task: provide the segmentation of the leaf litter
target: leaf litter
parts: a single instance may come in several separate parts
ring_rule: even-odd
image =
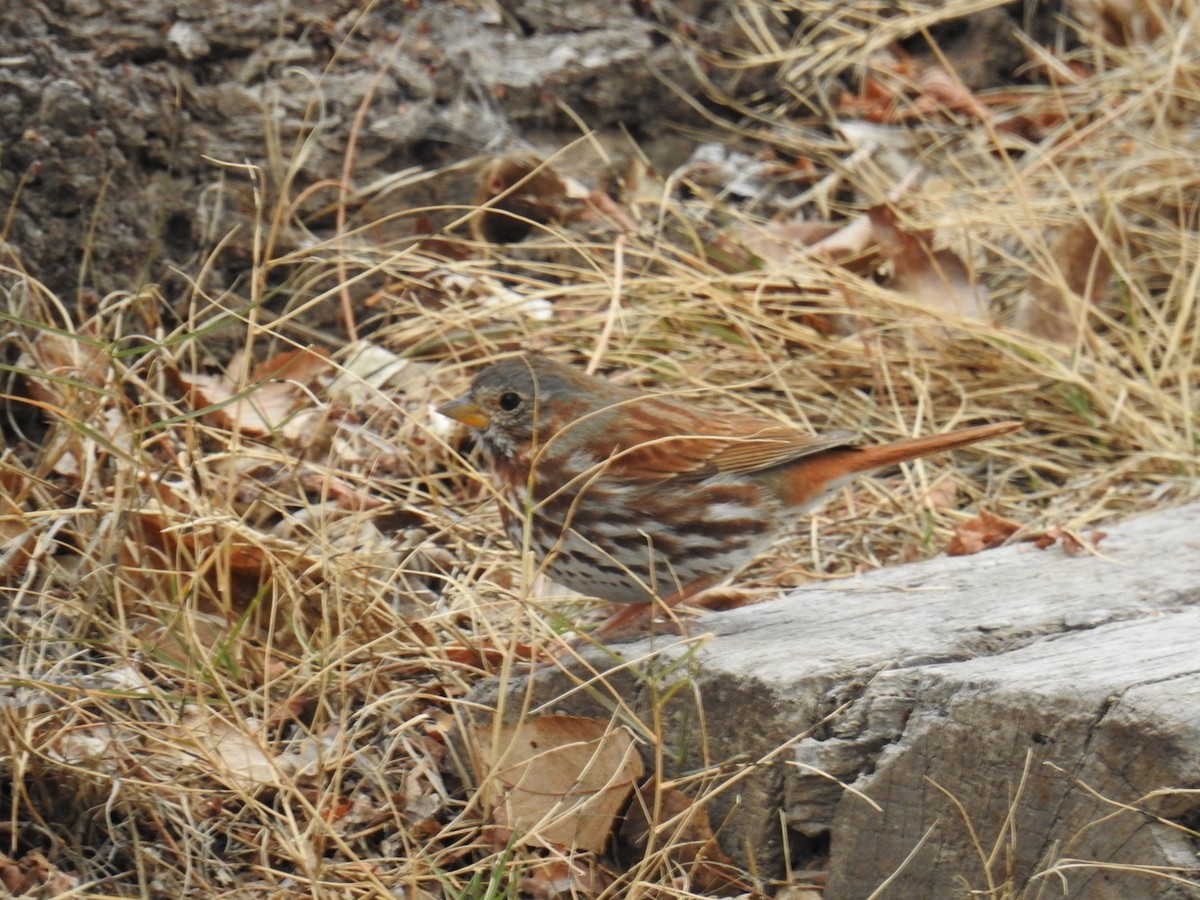
[[[0,561],[9,674],[0,690],[0,718],[14,838],[0,875],[9,892],[50,895],[89,883],[188,896],[287,891],[444,897],[488,889],[538,896],[695,896],[764,889],[753,873],[736,871],[710,824],[704,789],[687,795],[641,779],[639,742],[655,723],[542,717],[473,726],[470,766],[454,742],[465,698],[483,680],[562,651],[552,611],[574,620],[586,601],[558,597],[502,539],[493,488],[476,473],[468,437],[430,413],[488,359],[519,348],[537,348],[654,390],[705,386],[726,409],[751,408],[812,429],[865,431],[881,440],[983,418],[1024,418],[1028,430],[1011,441],[925,462],[845,490],[725,591],[739,599],[939,552],[973,552],[1014,539],[1094,553],[1102,521],[1197,497],[1195,384],[1200,382],[1194,144],[1187,121],[1200,100],[1194,47],[1175,45],[1164,8],[1074,3],[1106,30],[1069,56],[1028,41],[1027,84],[972,87],[946,61],[914,58],[903,18],[842,41],[835,54],[793,52],[780,67],[794,86],[821,82],[836,98],[817,118],[810,104],[753,108],[680,168],[662,175],[638,157],[616,179],[599,157],[580,172],[528,152],[479,162],[478,205],[455,230],[373,244],[344,235],[261,264],[290,287],[297,309],[326,302],[329,278],[363,278],[360,312],[373,318],[369,339],[321,346],[235,289],[217,298],[194,286],[186,318],[166,326],[151,292],[108,298],[102,315],[71,311],[22,278],[8,279],[6,445],[0,461]],[[240,349],[222,358],[215,335],[233,321]],[[264,228],[296,211],[260,209]]]

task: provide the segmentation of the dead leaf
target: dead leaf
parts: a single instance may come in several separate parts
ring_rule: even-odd
[[[781,161],[768,151],[752,155],[717,142],[697,144],[688,160],[672,173],[671,180],[683,181],[692,186],[721,196],[748,200],[762,196],[772,184],[799,179],[808,181],[813,171],[792,166]]]
[[[313,383],[317,378],[330,372],[332,368],[329,354],[320,348],[313,347],[278,353],[254,368],[250,375],[250,379],[255,382],[262,382],[271,379],[282,380],[286,379],[306,385]]]
[[[990,108],[969,90],[958,75],[939,64],[915,58],[896,45],[887,50],[873,54],[868,61],[868,69],[857,94],[844,93],[838,100],[838,110],[843,118],[857,118],[877,124],[896,124],[946,113],[961,113],[981,121],[991,120],[993,114]]]
[[[496,825],[503,829],[512,829],[524,844],[567,847],[598,852],[605,848],[618,813],[644,770],[630,733],[602,719],[567,716],[543,716],[506,727],[478,726],[472,733],[477,772],[485,805],[491,810]]]
[[[531,661],[535,655],[531,645],[520,642],[510,644],[498,645],[486,639],[481,639],[473,645],[467,645],[460,643],[438,643],[437,648],[438,654],[443,656],[447,661],[459,666],[472,668],[482,672],[499,673],[506,659],[514,659],[523,662]]]
[[[905,90],[904,85],[912,83],[913,69],[910,56],[895,48],[871,54],[867,61],[867,70],[861,82],[857,93],[843,92],[838,99],[837,107],[840,118],[859,119],[875,123],[892,123],[897,121]]]
[[[56,474],[74,479],[97,456],[108,450],[128,450],[131,442],[128,424],[118,405],[123,398],[111,388],[112,372],[106,348],[83,334],[64,334],[46,330],[29,342],[18,356],[17,365],[23,376],[21,383],[25,402],[40,408],[54,424],[43,440],[43,453]],[[79,427],[85,421],[88,428]]]
[[[78,877],[65,874],[50,862],[40,850],[31,850],[19,859],[14,859],[0,852],[0,883],[10,896],[28,896],[51,897],[74,894],[79,887],[80,881]]]
[[[23,506],[33,487],[32,479],[23,471],[8,462],[0,470],[0,576],[7,577],[23,570],[32,558],[38,537],[30,526],[29,515]]]
[[[194,708],[186,713],[179,724],[168,728],[172,749],[177,748],[187,765],[198,766],[226,782],[250,790],[281,783],[281,767],[273,756],[267,753],[262,742],[255,735],[261,727],[253,721],[243,721],[237,727],[210,710],[203,708]],[[184,752],[187,747],[195,748],[193,753]]]
[[[960,78],[939,65],[931,64],[924,68],[918,77],[917,84],[920,93],[913,105],[914,112],[922,114],[944,111],[965,113],[981,121],[989,121],[992,117],[992,112],[965,86]]]
[[[973,281],[966,266],[956,254],[947,249],[937,250],[932,249],[932,232],[907,232],[898,225],[895,207],[889,204],[879,204],[867,210],[871,225],[882,254],[892,266],[886,285],[891,289],[905,294],[928,308],[968,318],[984,319],[985,291]]]
[[[958,493],[958,486],[954,477],[946,476],[937,480],[926,493],[926,501],[933,509],[953,509]]]
[[[557,900],[561,898],[584,898],[597,897],[615,881],[614,877],[602,869],[590,855],[573,854],[569,856],[558,856],[538,861],[531,861],[520,882],[521,894],[537,900]]]
[[[1050,269],[1031,272],[1026,289],[1018,300],[1014,327],[1036,336],[1067,345],[1073,344],[1085,327],[1090,308],[1100,301],[1107,290],[1114,265],[1092,225],[1086,218],[1079,218],[1057,234],[1050,244]]]
[[[561,218],[561,208],[567,199],[567,184],[551,167],[534,156],[493,158],[481,171],[475,201],[476,206],[488,206],[471,221],[474,237],[498,244],[519,242],[528,236],[536,225],[544,225]]]
[[[18,357],[17,367],[31,373],[43,374],[49,377],[41,378],[27,373],[30,396],[44,403],[61,407],[72,407],[81,390],[97,396],[110,377],[110,368],[105,347],[83,335],[65,334],[43,329]]]
[[[1067,0],[1068,14],[1079,22],[1081,38],[1101,38],[1106,42],[1121,47],[1150,43],[1172,27],[1172,16],[1167,13],[1175,4],[1163,4],[1162,0]]]
[[[331,399],[356,410],[368,405],[372,408],[380,407],[391,398],[420,384],[434,369],[430,364],[407,359],[379,345],[366,340],[360,340],[340,351],[339,356],[343,361],[341,369],[327,387],[326,392]]]
[[[1020,529],[1020,524],[985,511],[957,527],[954,535],[946,548],[946,554],[950,556],[959,556],[972,554],[1001,545]]]
[[[810,245],[807,251],[808,255],[829,261],[836,261],[862,255],[869,247],[872,237],[872,229],[870,221],[866,216],[860,216],[851,221],[843,227]]]
[[[265,436],[278,430],[296,410],[311,401],[310,387],[314,381],[334,370],[327,354],[318,349],[303,349],[277,354],[244,375],[240,374],[247,366],[246,354],[235,354],[224,373],[219,375],[179,373],[177,377],[188,388],[189,402],[222,427],[256,436]]]
[[[606,221],[625,231],[635,230],[634,223],[612,198],[600,191],[592,190],[573,178],[561,175],[547,163],[531,155],[496,157],[482,169],[475,201],[477,206],[484,207],[469,223],[474,238],[497,244],[517,243],[525,239],[540,225]]]
[[[713,832],[707,808],[673,787],[661,787],[655,780],[638,787],[620,831],[621,840],[638,853],[644,853],[652,844],[657,848],[665,848],[672,860],[690,868],[690,876],[694,885],[704,896],[732,896],[750,891],[751,887],[740,879],[741,869],[719,846]]]
[[[829,222],[797,220],[787,220],[760,225],[735,224],[714,239],[713,248],[721,255],[735,260],[740,268],[750,268],[755,258],[773,267],[785,267],[796,264],[807,248],[841,230],[841,226]]]
[[[1021,537],[1023,541],[1032,543],[1040,550],[1046,549],[1061,541],[1063,551],[1070,556],[1075,556],[1082,552],[1094,554],[1099,543],[1107,536],[1106,532],[1095,530],[1085,538],[1070,529],[1055,526],[1044,531],[1032,533]]]

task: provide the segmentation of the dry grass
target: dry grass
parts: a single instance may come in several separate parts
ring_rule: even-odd
[[[1096,74],[1062,90],[1066,115],[1053,133],[1030,145],[985,125],[934,115],[912,125],[929,178],[908,199],[911,219],[960,249],[989,290],[996,319],[1008,322],[1031,270],[1054,270],[1051,234],[1081,217],[1102,224],[1114,282],[1070,346],[1044,341],[1007,327],[935,314],[859,275],[812,257],[785,267],[728,271],[713,246],[729,222],[760,223],[742,208],[697,190],[624,201],[637,227],[616,251],[613,231],[533,223],[532,237],[511,248],[455,232],[437,246],[380,238],[377,226],[346,214],[345,235],[285,251],[306,230],[287,191],[263,191],[255,244],[264,249],[246,286],[217,295],[198,270],[190,296],[161,298],[152,287],[81,310],[7,269],[5,451],[0,461],[4,680],[0,740],[9,856],[43,851],[63,896],[513,896],[546,860],[494,841],[447,731],[471,687],[557,639],[553,614],[529,602],[540,588],[501,537],[496,508],[457,434],[438,430],[429,405],[458,393],[477,365],[519,347],[536,348],[658,390],[705,388],[715,406],[754,409],[815,430],[849,429],[881,440],[978,421],[1021,417],[1029,428],[1012,439],[925,462],[843,493],[738,582],[769,595],[789,586],[934,554],[978,507],[1030,525],[1079,529],[1200,497],[1196,387],[1200,382],[1200,173],[1195,166],[1200,54],[1184,28],[1151,46],[1098,44],[1079,53]],[[229,362],[231,345],[263,359],[324,337],[311,329],[347,299],[374,342],[412,361],[409,368],[355,394],[329,389],[338,367],[305,384],[313,393],[260,435],[186,393],[182,378]],[[798,89],[865,64],[868,53],[914,31],[912,20],[891,20],[833,38],[816,54],[758,44]],[[780,111],[746,109],[750,124],[730,140],[758,139],[833,171],[853,150],[826,135],[779,127]],[[675,862],[652,854],[610,893],[695,896]],[[855,200],[830,199],[830,216],[848,218],[895,187],[895,176],[870,162],[846,174]],[[257,386],[233,372],[234,396],[252,396]],[[568,623],[581,607],[557,607]]]

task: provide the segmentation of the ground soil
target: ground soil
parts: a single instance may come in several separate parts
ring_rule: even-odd
[[[295,199],[315,185],[338,183],[354,191],[414,167],[433,167],[501,152],[556,150],[579,137],[582,127],[629,135],[665,171],[689,153],[695,130],[739,119],[735,104],[752,102],[804,115],[854,80],[851,72],[818,85],[789,83],[787,73],[767,65],[729,66],[744,51],[747,35],[733,3],[688,1],[643,3],[455,2],[362,4],[351,2],[133,2],[125,0],[32,0],[7,8],[0,34],[0,133],[7,136],[0,159],[0,204],[5,210],[5,262],[32,275],[57,295],[89,306],[108,294],[155,282],[170,296],[224,244],[205,273],[206,287],[218,292],[237,287],[253,263],[253,213],[282,194]],[[935,36],[970,88],[1011,80],[1023,58],[1012,28],[1049,35],[1058,4],[1016,4],[938,23]],[[369,216],[378,219],[413,208],[470,203],[474,179],[458,175],[428,179],[370,199]],[[760,24],[783,46],[819,35],[821,24],[796,13]],[[318,238],[330,234],[328,197],[317,190],[302,204],[306,224]],[[451,217],[447,213],[398,219],[391,233],[434,231]],[[929,52],[920,36],[909,50]]]

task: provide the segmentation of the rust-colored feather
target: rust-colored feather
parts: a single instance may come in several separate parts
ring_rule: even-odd
[[[631,418],[643,420],[642,427],[622,428],[624,448],[614,455],[606,473],[616,478],[665,478],[700,480],[721,474],[742,475],[782,466],[836,447],[852,445],[851,435],[844,433],[812,435],[755,417],[742,415],[702,417],[669,403],[651,398],[637,405],[637,413]],[[674,433],[662,433],[668,423],[676,429]]]
[[[620,603],[675,602],[736,572],[761,551],[800,513],[855,475],[1009,433],[1022,426],[1014,421],[860,448],[849,434],[811,435],[758,416],[709,410],[678,395],[654,395],[622,387],[534,355],[507,359],[478,373],[468,394],[442,407],[445,413],[475,428],[507,504],[504,516],[509,535],[519,544],[526,535],[550,578],[581,592]]]

